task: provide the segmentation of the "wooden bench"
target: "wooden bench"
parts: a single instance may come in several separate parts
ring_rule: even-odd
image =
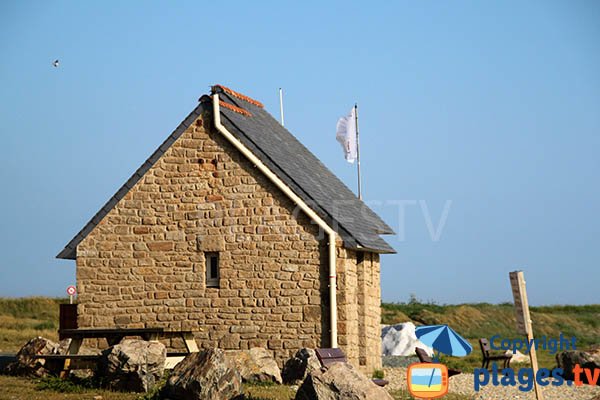
[[[418,347],[415,347],[415,352],[421,363],[434,363],[433,359],[429,356],[425,350]],[[462,373],[462,371],[454,369],[448,368],[448,378]]]
[[[50,354],[46,355],[34,355],[33,359],[43,359],[51,363],[52,367],[58,369],[62,365],[63,370],[60,374],[64,377],[69,369],[94,369],[102,356],[98,354],[69,354],[71,355],[65,354],[64,355],[58,354]],[[67,369],[65,369],[65,363],[68,361]]]
[[[490,350],[490,346],[486,338],[480,338],[479,342],[482,353],[482,368],[489,369],[489,365],[491,361],[503,361],[503,368],[508,368],[513,355],[501,354],[493,355]]]
[[[65,355],[59,354],[48,354],[46,355],[33,355],[34,360],[35,359],[56,360],[60,360],[64,361],[65,359],[80,360],[98,360],[102,356],[98,354],[63,354]]]
[[[337,348],[322,348],[320,349],[316,349],[316,354],[323,368],[326,369],[331,365],[338,362],[347,363],[347,358],[341,349]],[[372,382],[379,386],[383,387],[387,385],[389,381],[382,379],[372,379]]]

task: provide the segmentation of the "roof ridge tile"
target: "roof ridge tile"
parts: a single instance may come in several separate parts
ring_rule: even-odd
[[[250,112],[245,109],[236,106],[226,102],[222,100],[219,100],[219,104],[220,106],[231,110],[245,116],[250,117],[253,115]]]
[[[264,105],[260,102],[234,90],[219,84],[217,84],[212,87],[213,94],[215,90],[214,89],[219,88],[226,93],[231,95],[232,96],[245,101],[256,106],[260,108],[264,108]]]

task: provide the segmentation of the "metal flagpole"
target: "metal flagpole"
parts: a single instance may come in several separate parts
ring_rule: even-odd
[[[279,88],[280,107],[280,113],[281,121],[281,125],[284,126],[284,120],[283,101],[283,95],[282,88]]]
[[[355,104],[355,113],[356,135],[357,157],[357,164],[358,186],[358,197],[361,201],[362,199],[361,176],[360,163],[360,154],[359,137],[358,114],[358,107],[356,102]]]

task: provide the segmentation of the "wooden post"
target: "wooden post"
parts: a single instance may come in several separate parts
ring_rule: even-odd
[[[528,342],[533,344],[530,347],[529,354],[533,372],[533,377],[535,392],[537,400],[544,400],[543,394],[541,389],[538,385],[536,378],[538,369],[538,365],[533,333],[526,290],[526,284],[522,270],[509,273],[515,308],[517,324],[517,331],[521,334],[526,335]]]
[[[73,337],[71,341],[67,350],[67,355],[77,355],[84,339],[79,337]],[[69,371],[71,367],[71,358],[65,358],[63,366],[63,370],[60,373],[60,378],[65,379],[68,375]]]

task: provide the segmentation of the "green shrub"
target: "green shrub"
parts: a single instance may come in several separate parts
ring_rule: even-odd
[[[372,378],[375,379],[383,379],[385,375],[383,370],[381,370],[377,369],[376,371],[375,369],[372,375]]]
[[[139,400],[160,400],[163,398],[162,393],[165,386],[170,376],[171,371],[165,370],[163,376],[148,393],[145,394],[140,397]]]
[[[33,329],[38,330],[52,330],[57,328],[56,324],[52,321],[44,321],[44,322],[37,324],[33,326]]]
[[[84,392],[87,388],[81,385],[76,384],[69,380],[56,377],[46,377],[42,378],[36,386],[36,389],[42,391],[48,390],[63,393],[80,393]]]

